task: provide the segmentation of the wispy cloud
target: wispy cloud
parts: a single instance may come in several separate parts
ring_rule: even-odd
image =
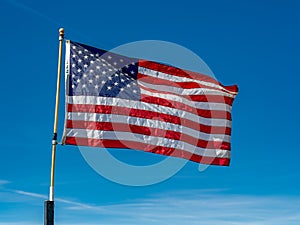
[[[32,197],[45,199],[48,197],[45,195],[36,193],[23,191],[19,190],[14,190],[12,191],[18,194]]]
[[[77,207],[83,210],[84,209],[92,209],[95,207],[91,205],[78,202],[65,199],[61,198],[56,198],[55,201],[58,202],[64,203],[70,205],[70,207],[74,207],[75,208]],[[37,198],[44,199],[45,201],[48,197],[49,196],[41,194],[30,192],[19,190],[14,190],[15,193],[21,195]]]
[[[133,203],[106,206],[109,212],[116,215],[115,218],[119,218],[119,225],[125,219],[132,218],[128,224],[158,224],[163,225],[172,224],[176,225],[189,224],[204,224],[208,225],[213,224],[235,225],[233,224],[245,225],[264,224],[266,225],[299,224],[300,220],[300,198],[283,197],[275,196],[257,196],[237,195],[217,193],[211,193],[198,191],[169,194],[173,197],[167,197],[167,193],[163,196],[158,196],[151,198],[140,200]]]
[[[10,183],[10,181],[6,180],[0,180],[0,188],[4,186],[6,184]]]
[[[11,182],[7,180],[0,180],[0,199],[4,198],[2,197],[3,195],[2,191],[3,192],[4,189],[5,191],[5,185],[9,184]]]
[[[4,0],[4,1],[13,6],[22,10],[26,12],[34,15],[49,21],[57,25],[58,24],[60,24],[52,18],[44,14],[33,8],[28,6],[21,2],[14,0]]]
[[[57,217],[64,216],[58,225],[64,225],[63,221],[82,223],[81,220],[86,225],[92,225],[99,224],[100,220],[102,225],[148,225],[152,224],[167,225],[171,224],[176,225],[188,224],[193,225],[199,224],[212,225],[218,224],[225,225],[255,225],[259,224],[270,225],[295,225],[300,223],[300,197],[278,196],[257,196],[228,194],[222,190],[189,190],[179,192],[167,193],[133,201],[122,204],[100,205],[96,205],[84,203],[61,198],[56,198],[57,205],[61,203],[56,212]],[[13,192],[18,195],[26,196],[30,198],[47,199],[46,195],[19,190]],[[21,223],[11,223],[11,225],[24,225]]]

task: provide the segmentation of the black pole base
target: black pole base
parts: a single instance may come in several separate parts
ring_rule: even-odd
[[[44,225],[54,225],[54,201],[51,201],[48,200],[44,201]]]

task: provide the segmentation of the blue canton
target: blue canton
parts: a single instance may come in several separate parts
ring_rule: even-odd
[[[114,97],[132,100],[140,100],[140,89],[137,82],[138,59],[123,56],[102,50],[81,44],[74,42],[70,42],[70,63],[69,80],[67,90],[69,96],[97,96]]]

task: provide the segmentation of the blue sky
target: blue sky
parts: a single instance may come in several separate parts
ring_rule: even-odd
[[[172,42],[186,47],[201,57],[223,84],[238,84],[240,90],[233,107],[232,159],[230,167],[211,166],[201,173],[197,163],[189,162],[175,175],[161,183],[140,187],[125,186],[109,181],[91,169],[75,147],[58,147],[56,173],[56,221],[58,225],[75,224],[97,225],[176,224],[239,224],[243,225],[262,224],[288,225],[300,223],[300,164],[299,131],[300,35],[300,3],[295,0],[277,1],[241,1],[233,0],[191,1],[153,1],[149,2],[133,1],[30,1],[0,0],[1,48],[0,55],[2,82],[1,116],[2,120],[0,171],[0,225],[14,225],[41,224],[43,220],[43,203],[48,194],[57,62],[58,28],[65,27],[66,38],[106,49],[111,49],[125,43],[142,40],[160,40]],[[137,161],[145,165],[164,159],[159,156],[131,151],[113,151],[113,155],[121,160],[133,163]],[[60,108],[59,135],[62,134],[64,108]]]

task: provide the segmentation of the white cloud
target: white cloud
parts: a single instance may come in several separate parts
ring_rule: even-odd
[[[0,180],[0,187],[1,189],[3,185],[10,183],[10,181],[4,180]]]
[[[5,223],[1,222],[0,221],[0,225],[29,225],[27,224],[34,225],[38,225],[38,223],[34,223],[22,222],[3,222]]]
[[[18,190],[14,190],[14,192],[18,194],[32,197],[46,199],[47,197],[46,195],[34,193],[33,192],[29,192]]]
[[[39,17],[47,20],[51,22],[55,22],[53,23],[58,24],[57,21],[54,20],[48,16],[40,12],[33,8],[29,7],[29,6],[24,4],[24,3],[14,0],[3,0],[13,6],[22,10],[25,12],[26,12]]]
[[[64,203],[70,205],[72,206],[70,207],[77,207],[83,210],[84,209],[90,209],[94,207],[95,206],[93,206],[86,204],[74,201],[64,199],[60,198],[56,198],[55,201],[58,202]],[[46,200],[48,197],[49,196],[41,194],[30,192],[28,192],[20,190],[14,190],[15,193],[22,195],[31,197],[38,198]]]
[[[59,198],[56,199],[56,217],[58,220],[57,225],[65,225],[69,223],[76,225],[75,221],[80,224],[91,225],[95,225],[101,223],[101,225],[148,225],[152,224],[165,225],[180,225],[184,224],[195,225],[201,224],[210,225],[255,225],[259,224],[268,225],[293,225],[300,224],[300,197],[282,196],[257,196],[228,194],[221,190],[190,190],[179,192],[168,192],[147,198],[121,204],[103,205],[95,205]],[[47,199],[47,195],[17,190],[14,193],[31,198]],[[21,223],[5,223],[5,225],[24,225]]]
[[[265,225],[300,224],[300,197],[262,196],[253,196],[225,194],[214,192],[188,191],[190,192],[166,193],[161,196],[156,196],[151,198],[138,200],[132,203],[111,205],[104,207],[105,215],[111,215],[114,219],[111,225],[124,225],[126,220],[130,225],[141,224],[147,225],[154,224],[167,225],[171,224],[176,225],[188,224],[190,225],[197,224],[214,225],[212,224],[233,225],[252,225],[263,224]],[[81,213],[84,208],[76,207],[69,207],[68,210],[80,210]],[[85,210],[93,210],[97,212],[98,207],[94,206]]]

